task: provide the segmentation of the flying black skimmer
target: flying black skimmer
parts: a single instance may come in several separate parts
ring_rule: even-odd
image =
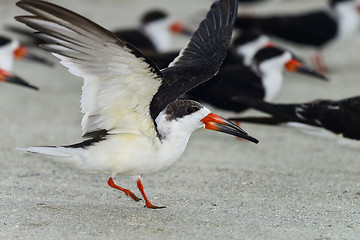
[[[39,31],[36,35],[46,42],[41,47],[52,52],[74,74],[84,78],[81,106],[84,115],[82,122],[83,137],[88,138],[80,143],[66,146],[50,147],[29,147],[25,151],[56,156],[59,160],[83,170],[110,173],[108,184],[112,187],[122,191],[136,201],[140,200],[129,190],[115,185],[113,178],[117,175],[137,176],[137,185],[145,201],[145,206],[149,208],[158,208],[150,203],[144,192],[140,179],[141,175],[154,172],[170,165],[181,156],[193,131],[200,128],[221,131],[257,143],[257,140],[249,135],[233,123],[212,113],[202,105],[192,100],[178,100],[178,98],[192,88],[207,80],[217,73],[228,49],[237,12],[237,0],[223,0],[215,2],[187,45],[169,67],[161,71],[152,62],[133,46],[118,38],[114,34],[89,20],[66,9],[50,3],[34,0],[22,0],[16,4],[35,16],[16,16],[17,20]]]
[[[141,50],[150,50],[155,51],[161,53],[165,52],[170,51],[173,35],[181,33],[191,36],[192,32],[187,29],[183,24],[178,21],[171,20],[169,16],[164,11],[156,9],[147,12],[142,16],[141,21],[141,26],[137,29],[124,29],[112,31],[115,35],[131,44],[137,48]]]
[[[0,82],[6,82],[19,85],[30,88],[36,90],[38,90],[38,88],[30,84],[26,81],[19,77],[7,71],[0,68]]]
[[[9,38],[4,36],[0,36],[0,68],[6,71],[11,71],[13,67],[14,58],[15,59],[25,59],[41,63],[47,65],[51,66],[54,64],[53,63],[44,58],[32,53],[26,48],[20,44],[18,40]]]
[[[234,101],[271,115],[266,117],[248,117],[232,118],[237,121],[273,125],[292,123],[299,123],[326,129],[336,134],[341,134],[343,137],[353,139],[360,140],[360,128],[359,124],[360,118],[360,96],[339,100],[317,100],[305,103],[285,104],[273,104],[257,99],[253,99],[245,97],[235,97]]]
[[[330,0],[327,8],[306,13],[302,13],[293,15],[281,15],[273,16],[253,17],[239,16],[236,22],[235,28],[256,30],[268,35],[276,37],[298,44],[314,47],[319,50],[331,43],[337,42],[339,40],[350,38],[356,34],[359,28],[360,16],[359,17],[360,7],[360,2],[357,0]],[[321,59],[318,54],[316,60],[321,70],[325,70],[325,65],[321,63]]]
[[[254,57],[252,68],[247,67],[239,64],[223,66],[217,75],[210,80],[191,90],[186,94],[192,99],[205,102],[222,109],[238,112],[248,109],[246,105],[241,105],[234,101],[232,97],[239,96],[248,96],[248,97],[264,99],[268,101],[273,99],[277,96],[281,89],[283,81],[283,70],[285,69],[291,72],[296,72],[325,80],[325,76],[322,75],[298,60],[288,51],[283,50],[274,46],[262,48]]]

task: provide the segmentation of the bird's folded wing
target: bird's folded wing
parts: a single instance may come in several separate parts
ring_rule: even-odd
[[[164,78],[162,84],[157,93],[154,97],[151,103],[150,109],[152,117],[155,118],[166,105],[179,97],[188,91],[211,78],[218,72],[227,52],[231,40],[232,32],[237,13],[238,4],[238,0],[221,0],[214,3],[207,14],[206,18],[202,21],[185,48],[181,50],[178,57],[170,64],[168,68],[162,70]]]
[[[83,136],[88,136],[97,131],[103,130],[119,132],[139,132],[146,133],[153,125],[149,112],[149,107],[151,100],[161,84],[162,74],[157,67],[138,50],[126,42],[119,39],[109,31],[81,16],[68,10],[50,3],[32,0],[22,0],[16,4],[35,16],[22,16],[16,17],[17,20],[39,31],[35,34],[44,41],[41,47],[51,52],[60,59],[62,64],[67,67],[71,73],[84,79],[84,85],[82,90],[81,107],[84,114],[82,121]]]

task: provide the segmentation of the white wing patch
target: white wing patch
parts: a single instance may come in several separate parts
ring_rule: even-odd
[[[126,51],[118,51],[119,47],[115,44],[112,51],[102,52],[87,61],[71,58],[55,54],[54,55],[60,59],[62,64],[67,67],[72,74],[84,78],[84,85],[82,89],[81,108],[84,115],[81,125],[82,125],[83,134],[102,129],[112,130],[114,132],[129,132],[146,134],[150,134],[148,125],[153,126],[149,113],[149,105],[153,96],[157,91],[161,83],[157,75],[151,72],[147,63]]]
[[[150,65],[142,54],[105,29],[85,18],[50,3],[33,1],[25,2],[17,3],[26,10],[31,12],[36,16],[21,16],[16,19],[41,32],[36,33],[45,43],[40,46],[54,54],[71,73],[84,79],[84,84],[82,89],[81,108],[84,115],[82,122],[83,135],[91,132],[104,129],[110,132],[121,132],[143,134],[153,137],[156,133],[149,109],[150,102],[160,86],[162,79],[157,68]]]

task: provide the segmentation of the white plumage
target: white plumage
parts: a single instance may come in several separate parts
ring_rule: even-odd
[[[16,39],[12,39],[10,42],[0,47],[0,69],[2,69],[6,71],[11,72],[13,67],[14,59],[14,52],[20,45],[20,44]]]
[[[231,122],[213,114],[199,103],[188,100],[176,100],[184,92],[213,76],[218,70],[225,56],[236,15],[237,0],[222,0],[213,5],[205,21],[208,39],[200,36],[204,33],[197,34],[182,52],[178,62],[162,72],[139,51],[100,26],[70,11],[46,2],[31,0],[21,0],[18,5],[36,16],[17,16],[18,20],[41,32],[36,35],[46,42],[40,46],[52,52],[71,73],[84,79],[81,101],[81,110],[84,115],[81,123],[84,137],[91,138],[81,143],[67,146],[47,147],[31,147],[22,150],[50,155],[81,170],[110,173],[111,177],[108,182],[110,186],[124,192],[136,201],[140,200],[133,193],[114,184],[113,179],[116,175],[138,176],[159,170],[170,165],[181,156],[193,131],[203,127],[213,130],[221,131],[257,142],[257,141]],[[158,208],[150,203],[145,194],[139,176],[137,183],[148,208]],[[191,45],[196,41],[204,45],[194,50]],[[180,89],[168,93],[175,84],[181,83]],[[203,53],[217,57],[212,59],[199,55]],[[188,78],[194,71],[198,71],[195,78]],[[187,65],[186,72],[182,69],[183,65]],[[210,34],[209,30],[214,31],[214,35]],[[151,103],[155,110],[151,111]],[[203,31],[201,26],[198,31]]]

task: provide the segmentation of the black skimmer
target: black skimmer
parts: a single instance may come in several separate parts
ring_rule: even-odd
[[[30,84],[26,81],[19,77],[5,70],[0,68],[0,82],[6,82],[19,85],[30,88],[36,90],[38,90],[38,88]]]
[[[253,17],[239,16],[236,22],[235,28],[261,31],[262,33],[295,43],[314,47],[319,50],[331,43],[354,36],[358,31],[360,19],[359,15],[360,9],[360,2],[357,0],[329,0],[329,7],[320,10],[292,15],[283,15],[273,16]],[[320,70],[326,70],[323,62],[322,64],[319,55],[315,58]]]
[[[161,53],[165,52],[170,51],[172,45],[172,39],[173,35],[181,33],[191,36],[192,32],[187,29],[183,24],[178,21],[172,21],[169,16],[165,12],[161,10],[156,9],[147,12],[142,16],[141,21],[140,27],[137,29],[128,29],[114,30],[113,33],[120,38],[128,42],[137,48],[141,50],[150,50],[155,51]]]
[[[20,44],[18,40],[9,38],[4,36],[0,36],[0,68],[2,69],[10,72],[12,70],[13,66],[14,59],[26,59],[37,62],[47,65],[51,66],[54,64],[53,63],[44,58],[32,53],[25,47],[21,45]]]
[[[288,51],[283,50],[274,46],[272,47],[266,47],[257,52],[253,60],[252,69],[239,64],[229,65],[223,66],[217,75],[210,80],[191,90],[186,94],[192,99],[208,103],[216,107],[237,112],[247,109],[247,106],[238,104],[237,102],[233,101],[233,97],[238,96],[246,96],[256,98],[264,99],[268,101],[274,99],[278,94],[281,89],[283,81],[283,70],[285,69],[291,72],[296,72],[309,75],[320,79],[325,80],[324,76],[299,61]]]
[[[112,187],[122,191],[136,201],[140,200],[129,190],[115,185],[113,179],[116,175],[137,176],[137,185],[145,201],[145,206],[149,208],[158,208],[150,203],[144,192],[140,179],[141,175],[157,171],[170,165],[181,156],[193,131],[200,128],[215,130],[241,137],[253,142],[259,142],[233,123],[212,113],[202,105],[192,100],[178,100],[178,98],[192,88],[207,80],[217,73],[228,49],[237,12],[237,0],[222,0],[215,2],[187,45],[169,67],[161,71],[152,62],[133,46],[118,38],[114,34],[80,15],[53,4],[35,0],[21,0],[17,5],[35,15],[15,17],[17,20],[39,31],[36,35],[46,42],[40,46],[53,53],[74,74],[84,78],[84,85],[82,91],[81,107],[84,114],[82,125],[83,135],[87,140],[74,145],[51,147],[31,147],[23,150],[60,157],[57,159],[83,170],[110,173],[108,184]]]
[[[305,103],[285,104],[274,104],[263,101],[259,99],[253,99],[245,97],[235,97],[234,100],[240,104],[245,105],[271,115],[266,117],[249,117],[231,118],[237,121],[273,125],[293,123],[299,123],[316,127],[323,128],[337,134],[341,134],[343,137],[353,139],[360,140],[360,127],[359,123],[360,119],[360,96],[339,100],[317,100]]]

